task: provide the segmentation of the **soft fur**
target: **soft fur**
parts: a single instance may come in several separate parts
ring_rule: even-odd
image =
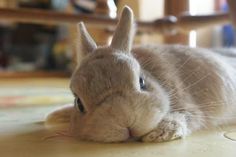
[[[185,46],[175,45],[150,45],[132,46],[134,31],[134,23],[132,9],[125,7],[110,46],[98,47],[88,33],[83,23],[79,23],[80,50],[79,52],[82,60],[75,70],[72,76],[70,87],[75,96],[80,98],[85,109],[86,113],[81,113],[72,106],[68,106],[58,110],[50,114],[47,119],[47,124],[64,123],[68,123],[70,128],[70,133],[76,138],[95,141],[110,142],[126,141],[130,138],[138,139],[147,142],[162,142],[184,137],[194,131],[223,124],[236,122],[235,114],[236,114],[235,100],[236,84],[236,53],[230,50],[230,56],[225,55],[225,50],[219,51],[208,50],[199,48],[194,49]],[[139,79],[140,76],[144,78],[146,85],[146,90],[140,90]]]

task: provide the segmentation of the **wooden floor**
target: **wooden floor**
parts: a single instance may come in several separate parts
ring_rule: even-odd
[[[0,108],[0,157],[39,157],[43,156],[52,157],[108,157],[117,157],[160,157],[182,157],[186,156],[197,157],[201,156],[204,157],[236,157],[236,126],[224,127],[209,131],[203,131],[192,135],[183,140],[179,140],[170,142],[157,144],[158,143],[145,143],[135,142],[112,144],[106,144],[89,142],[77,141],[68,137],[59,137],[46,140],[44,138],[54,134],[53,132],[46,129],[44,125],[44,119],[47,114],[58,106],[30,106],[18,108],[15,107],[11,108]],[[0,80],[0,91],[2,87],[17,87],[21,86],[25,87],[30,86],[40,87],[44,86],[49,87],[53,87],[68,88],[68,79],[49,79],[45,80],[39,79],[26,79],[18,80]],[[224,133],[228,133],[228,135],[231,139],[225,137]]]

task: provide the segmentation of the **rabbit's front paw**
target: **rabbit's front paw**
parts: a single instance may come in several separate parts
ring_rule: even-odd
[[[158,127],[150,132],[144,136],[142,137],[142,141],[145,142],[164,142],[173,140],[177,139],[182,138],[188,134],[187,125],[185,121],[175,120],[163,119],[158,125]]]

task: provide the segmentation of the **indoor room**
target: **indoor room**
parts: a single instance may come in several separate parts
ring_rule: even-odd
[[[236,157],[236,148],[236,43],[236,0],[103,0],[0,0],[0,157],[26,157],[30,156],[41,157],[119,157],[123,156],[132,157],[181,157],[185,156],[194,157]]]

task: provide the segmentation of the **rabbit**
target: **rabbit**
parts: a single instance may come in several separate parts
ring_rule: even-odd
[[[228,56],[223,53],[207,49],[199,48],[191,48],[186,46],[176,45],[133,45],[133,41],[135,33],[135,25],[133,11],[126,5],[123,10],[111,42],[108,46],[97,46],[92,38],[87,31],[83,22],[78,23],[79,37],[79,62],[72,75],[70,84],[70,88],[75,98],[73,104],[56,110],[48,115],[46,119],[46,124],[53,125],[61,123],[65,124],[64,129],[68,129],[71,135],[76,139],[101,142],[124,142],[131,139],[146,142],[164,142],[186,137],[192,133],[204,129],[214,127],[225,124],[233,124],[236,120],[235,94],[236,90],[236,53],[232,51],[235,55]]]

